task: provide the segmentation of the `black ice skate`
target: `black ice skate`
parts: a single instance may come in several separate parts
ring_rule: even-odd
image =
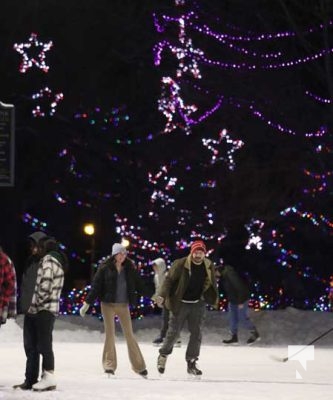
[[[256,331],[252,331],[250,336],[248,340],[247,339],[247,344],[250,345],[251,345],[255,342],[260,340],[260,336],[258,332],[255,330]]]
[[[196,360],[190,360],[188,361],[187,362],[187,370],[188,374],[196,376],[200,376],[202,375],[202,371],[197,368],[196,364]]]
[[[29,390],[33,389],[32,388],[32,384],[28,383],[30,382],[24,381],[23,383],[14,385],[13,386],[14,389]]]
[[[148,378],[148,373],[147,369],[145,369],[137,373],[139,374],[139,375],[146,379]]]
[[[163,338],[161,337],[157,337],[157,338],[152,341],[154,342],[152,342],[154,346],[161,346],[163,342]]]
[[[237,334],[233,334],[229,339],[222,340],[223,344],[230,345],[238,345],[238,338]]]
[[[115,374],[113,370],[111,369],[105,369],[105,373],[108,375],[114,375]]]

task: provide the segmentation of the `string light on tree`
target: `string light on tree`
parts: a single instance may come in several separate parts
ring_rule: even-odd
[[[51,49],[53,45],[52,41],[45,43],[38,40],[38,33],[31,33],[29,38],[27,42],[19,43],[15,43],[13,47],[18,53],[22,55],[22,61],[20,65],[19,70],[21,73],[25,73],[34,66],[42,71],[46,73],[49,71],[49,67],[45,61],[46,56],[45,53]],[[38,50],[39,52],[36,57],[34,54]]]
[[[204,64],[221,68],[227,70],[256,70],[260,68],[268,70],[273,69],[291,68],[302,64],[311,62],[330,54],[333,52],[333,48],[324,49],[310,55],[302,57],[286,59],[280,62],[268,64],[263,61],[271,58],[281,58],[282,54],[280,50],[281,46],[278,50],[272,53],[267,53],[260,51],[252,51],[251,46],[257,43],[262,44],[267,41],[295,38],[295,32],[284,32],[252,35],[254,34],[236,36],[223,33],[218,33],[213,30],[207,25],[200,25],[193,22],[194,18],[190,19],[189,17],[195,14],[190,12],[187,16],[187,27],[204,35],[217,40],[224,45],[228,46],[230,50],[236,51],[252,57],[258,57],[263,60],[262,63],[254,63],[250,61],[240,63],[235,61],[229,62],[215,60],[206,58],[204,52],[192,53],[192,57],[197,62],[199,61]],[[163,15],[162,19],[167,22],[171,22],[178,21],[180,26],[185,19],[184,16],[177,18]],[[169,48],[171,52],[177,53],[174,46],[166,41],[162,41],[160,46]],[[318,30],[323,31],[325,26],[321,25],[317,28],[309,28],[305,33],[310,34]],[[234,43],[240,41],[249,44],[250,49],[240,48]],[[155,25],[158,31],[162,31],[161,26],[155,17]],[[329,25],[332,25],[332,21],[329,21]]]
[[[29,213],[24,213],[22,216],[22,221],[30,225],[34,229],[43,231],[47,230],[48,225],[47,222],[45,222],[33,216]]]
[[[152,242],[149,240],[142,237],[142,233],[143,229],[141,226],[129,225],[127,217],[122,217],[117,214],[114,215],[116,226],[116,233],[121,237],[125,237],[130,240],[131,246],[130,252],[131,251],[140,259],[145,260],[138,254],[138,250],[146,250],[153,254],[153,257],[156,256],[155,258],[159,255],[164,258],[169,258],[171,253],[170,249],[163,243]]]
[[[314,188],[310,189],[305,188],[303,191],[307,194],[311,194],[313,196],[318,193],[325,191],[328,187],[327,179],[333,176],[333,171],[328,171],[322,174],[316,174],[306,169],[304,169],[304,174],[309,177],[310,177],[316,181],[320,181],[318,186]]]
[[[316,95],[309,91],[306,91],[305,94],[315,100],[320,103],[327,104],[332,104],[332,100],[327,98],[326,98]]]
[[[333,222],[331,221],[321,213],[318,217],[313,213],[306,211],[300,211],[298,206],[291,206],[293,207],[288,207],[280,212],[280,215],[285,216],[289,215],[290,214],[295,214],[300,217],[308,220],[315,226],[320,226],[321,223],[325,224],[328,228],[333,229]]]
[[[115,107],[111,108],[111,110],[102,110],[102,108],[96,105],[94,108],[83,111],[79,111],[74,114],[74,119],[79,120],[85,121],[91,126],[99,129],[103,131],[107,131],[111,127],[118,127],[121,122],[127,122],[129,119],[129,115],[125,113],[126,108],[125,106]]]

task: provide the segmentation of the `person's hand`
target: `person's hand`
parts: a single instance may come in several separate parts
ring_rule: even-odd
[[[84,302],[81,308],[80,307],[80,312],[79,310],[81,317],[83,317],[84,318],[86,313],[88,310],[90,306],[88,303]]]
[[[156,302],[159,307],[162,307],[164,302],[164,298],[160,296],[157,296],[156,298]]]
[[[238,307],[239,309],[243,309],[244,305],[245,304],[239,304]]]

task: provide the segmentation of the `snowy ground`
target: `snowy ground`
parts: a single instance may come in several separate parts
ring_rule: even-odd
[[[323,313],[290,309],[281,311],[257,312],[252,316],[262,336],[262,340],[255,346],[228,347],[221,345],[221,338],[227,335],[227,313],[208,312],[204,332],[204,336],[199,364],[204,374],[201,380],[189,380],[184,359],[187,332],[182,333],[183,347],[174,349],[173,353],[168,359],[165,374],[160,377],[156,369],[157,349],[151,345],[151,341],[157,334],[160,321],[158,316],[148,317],[134,323],[135,331],[145,358],[150,377],[146,381],[132,372],[129,365],[126,346],[119,330],[117,342],[118,366],[115,378],[108,378],[104,376],[101,364],[101,356],[104,336],[101,322],[89,316],[83,320],[79,317],[60,317],[57,321],[54,336],[54,347],[56,359],[57,390],[53,392],[37,393],[11,389],[12,384],[23,382],[25,359],[22,342],[22,317],[15,322],[10,320],[0,330],[0,399],[13,400],[21,399],[62,400],[102,400],[106,399],[129,400],[179,400],[183,399],[200,400],[229,399],[233,400],[276,399],[304,400],[308,399],[325,400],[331,398],[333,387],[332,373],[333,369],[333,332],[315,344],[314,361],[308,361],[306,371],[297,360],[284,362],[273,360],[272,355],[281,359],[287,356],[287,345],[304,345],[333,326],[333,313]],[[241,335],[241,339],[245,340],[247,336]],[[296,379],[296,370],[299,375]]]

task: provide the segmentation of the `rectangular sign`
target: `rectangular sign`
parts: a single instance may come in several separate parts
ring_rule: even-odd
[[[2,103],[0,100],[0,186],[14,186],[14,176],[15,154],[15,109],[14,105]]]

